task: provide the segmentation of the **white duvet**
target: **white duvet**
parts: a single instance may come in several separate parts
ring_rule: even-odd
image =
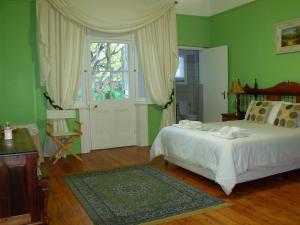
[[[164,128],[160,131],[153,144],[150,151],[150,160],[159,155],[164,155],[172,157],[212,171],[215,175],[214,180],[222,187],[226,194],[230,194],[237,181],[238,176],[250,170],[254,170],[260,168],[284,166],[288,165],[300,160],[300,128],[290,129],[292,128],[282,128],[267,124],[262,124],[252,123],[245,121],[229,121],[227,122],[211,123],[205,124],[205,130],[195,129],[189,129],[172,126]],[[214,136],[212,132],[225,126],[233,126],[242,128],[248,132],[249,136],[233,139],[226,139]]]

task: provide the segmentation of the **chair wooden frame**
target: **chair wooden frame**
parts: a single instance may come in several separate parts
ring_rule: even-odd
[[[74,120],[74,122],[79,127],[72,130],[74,131],[58,134],[55,133],[53,128],[53,124],[49,122],[50,118],[47,118],[47,130],[46,132],[49,137],[57,144],[58,149],[55,153],[51,158],[53,160],[54,158],[53,164],[56,164],[58,160],[62,158],[64,154],[69,153],[82,162],[82,158],[77,155],[71,151],[70,147],[72,143],[82,135],[81,126],[83,125],[78,120]],[[65,119],[72,118],[74,117],[65,117]],[[68,110],[64,110],[62,111],[66,111]],[[60,118],[61,119],[64,117]]]

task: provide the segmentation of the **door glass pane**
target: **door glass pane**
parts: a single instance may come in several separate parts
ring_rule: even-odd
[[[105,100],[109,99],[116,100],[129,99],[129,79],[128,56],[128,44],[122,43],[105,43],[95,42],[90,44],[91,65],[92,85],[92,100]]]
[[[109,49],[108,43],[91,43],[90,47],[91,63],[92,71],[105,71],[109,69],[109,57],[107,57],[109,52],[108,53]]]
[[[118,44],[114,43],[110,45],[111,53],[111,66],[112,70],[117,70],[128,71],[128,48],[127,44]]]
[[[112,80],[112,98],[115,99],[128,99],[129,97],[129,91],[128,93],[129,87],[129,73],[127,72],[117,72],[112,74],[113,79]]]
[[[95,100],[103,100],[108,98],[108,99],[110,98],[105,96],[108,95],[109,95],[109,91],[110,89],[109,84],[110,80],[110,76],[109,72],[99,72],[93,76],[92,89],[92,99]]]

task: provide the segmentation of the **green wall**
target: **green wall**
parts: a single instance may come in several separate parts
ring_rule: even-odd
[[[276,55],[275,50],[275,41],[274,24],[299,17],[300,1],[296,0],[275,1],[271,0],[255,0],[257,1],[209,18],[183,15],[177,15],[178,45],[183,46],[206,47],[224,45],[228,45],[229,51],[229,85],[233,79],[239,78],[243,84],[247,83],[252,84],[255,77],[257,78],[260,86],[265,87],[272,85],[280,81],[287,80],[300,81],[298,73],[300,65],[300,52]],[[39,86],[37,68],[35,17],[35,0],[0,0],[0,7],[0,103],[1,107],[0,114],[0,126],[6,121],[18,123],[36,122],[40,128],[42,141],[45,133],[44,125],[46,104],[42,94],[43,90]],[[159,129],[161,109],[151,104],[148,108],[149,128],[149,143],[152,143]]]
[[[178,44],[179,46],[200,47],[210,47],[210,29],[209,18],[203,17],[183,15],[177,15],[176,20],[177,18],[177,32]],[[152,144],[160,128],[160,123],[162,111],[158,106],[153,105],[149,105],[148,109],[149,143]]]
[[[210,18],[180,15],[177,15],[178,44],[182,46],[213,47],[223,45],[228,45],[229,75],[229,87],[231,86],[231,82],[236,79],[240,79],[242,84],[246,84],[253,85],[255,77],[260,87],[268,87],[282,81],[296,81],[300,82],[300,52],[289,53],[285,54],[276,54],[275,47],[275,24],[299,17],[300,0],[287,0],[283,1],[275,0],[257,0],[253,2],[217,15]],[[159,129],[159,120],[162,116],[158,108],[154,109],[149,106],[149,122],[152,123],[149,130],[149,143],[151,144]],[[232,95],[229,104],[229,111],[234,111],[234,103]]]
[[[149,105],[148,108],[148,136],[149,144],[151,145],[153,142],[160,129],[160,123],[162,115],[162,110],[159,106],[155,105]]]
[[[5,121],[12,121],[12,123],[25,123],[36,122],[39,126],[42,142],[44,141],[45,133],[45,125],[46,103],[42,95],[44,89],[39,86],[39,82],[37,70],[37,66],[36,41],[35,37],[36,33],[35,24],[35,0],[0,0],[0,26],[1,30],[0,41],[0,101],[2,110],[0,110],[0,122],[1,126]],[[178,45],[185,46],[206,47],[210,45],[209,26],[209,22],[208,18],[192,16],[178,15],[177,17]],[[153,104],[148,107],[149,129],[149,143],[152,143],[159,130],[161,115],[161,109]],[[74,149],[79,149],[79,143],[75,143]]]
[[[41,142],[44,143],[45,133],[45,126],[46,104],[45,100],[42,94],[44,90],[39,84],[37,64],[36,41],[36,21],[35,0],[0,0],[0,84],[0,103],[1,107],[0,114],[0,125],[2,126],[7,120],[14,124],[36,123],[39,126]],[[80,143],[76,142],[73,147],[79,152],[80,147]]]
[[[0,0],[0,27],[1,31],[0,38],[0,100],[1,107],[0,114],[0,123],[2,126],[5,121],[10,121],[13,123],[37,122],[36,103],[36,69],[35,36],[35,3],[28,1],[16,1]]]
[[[256,1],[240,7],[212,17],[210,19],[211,42],[212,46],[227,45],[229,50],[229,86],[231,85],[231,81],[239,78],[242,84],[246,84],[253,85],[255,77],[260,87],[269,87],[281,81],[296,81],[300,82],[300,52],[289,53],[285,54],[276,54],[275,47],[275,24],[300,17],[300,0],[287,0],[283,1],[275,0],[256,0]],[[230,112],[234,109],[231,101],[230,108]]]
[[[181,46],[202,47],[209,47],[210,45],[210,27],[209,18],[205,17],[194,16],[182,15],[178,15],[176,16],[177,22],[177,31],[178,45]]]

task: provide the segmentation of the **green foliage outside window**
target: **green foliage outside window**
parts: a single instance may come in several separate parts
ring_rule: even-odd
[[[126,99],[128,98],[128,74],[129,76],[128,67],[128,45],[120,43],[103,43],[95,42],[90,45],[91,70],[93,79],[92,86],[92,96],[93,100],[100,100],[111,99],[115,100]]]

